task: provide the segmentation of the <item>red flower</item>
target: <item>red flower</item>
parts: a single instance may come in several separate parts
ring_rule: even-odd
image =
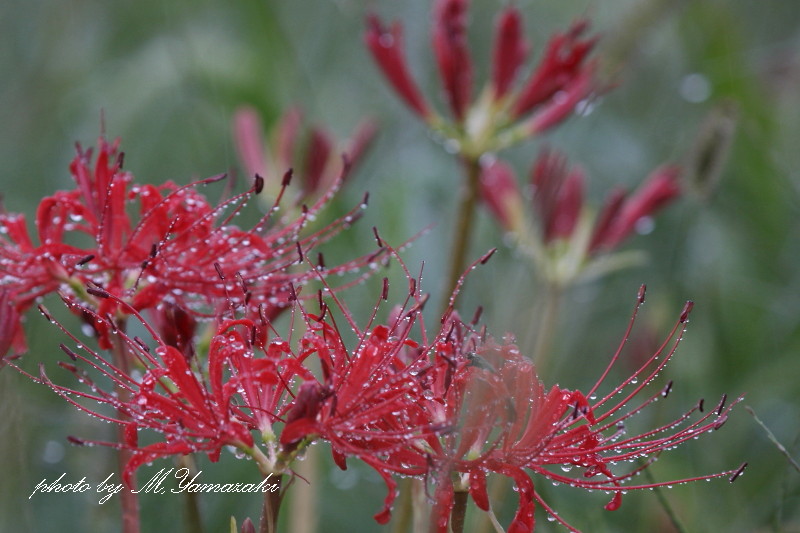
[[[473,66],[467,42],[467,0],[433,0],[433,46],[445,97],[455,122],[455,129],[444,126],[444,121],[430,109],[412,78],[402,48],[402,28],[397,22],[387,29],[375,15],[368,18],[366,43],[381,71],[398,94],[420,117],[460,143],[461,149],[483,153],[544,131],[565,119],[593,90],[593,64],[587,59],[597,40],[584,37],[589,23],[578,21],[565,33],[555,35],[550,41],[538,66],[527,81],[515,92],[512,87],[527,53],[528,46],[523,36],[521,16],[516,7],[508,7],[499,16],[496,27],[489,97],[472,102]]]
[[[680,169],[675,166],[664,166],[653,171],[637,190],[630,194],[620,188],[613,190],[597,216],[593,217],[584,201],[585,179],[583,169],[571,166],[564,155],[556,151],[545,149],[540,153],[531,170],[532,199],[535,224],[539,234],[530,243],[523,211],[524,199],[516,184],[516,179],[510,167],[497,159],[483,166],[481,177],[481,196],[491,213],[503,227],[518,234],[523,245],[537,252],[543,246],[552,246],[556,253],[546,257],[557,260],[560,253],[578,253],[568,261],[571,265],[576,262],[583,268],[585,261],[603,253],[611,252],[636,230],[641,222],[651,217],[681,194]],[[565,241],[571,244],[567,251],[561,244]]]
[[[604,508],[615,511],[620,505],[623,492],[728,476],[735,480],[744,467],[725,472],[650,484],[638,484],[631,482],[663,452],[721,427],[738,399],[726,408],[725,397],[712,409],[705,412],[702,400],[682,415],[666,424],[634,435],[626,435],[626,426],[649,405],[668,396],[673,382],[658,386],[656,380],[679,346],[692,304],[688,303],[668,337],[654,354],[629,376],[596,399],[626,345],[638,308],[645,299],[642,286],[635,311],[618,350],[596,384],[585,393],[554,386],[548,390],[539,380],[533,364],[509,341],[499,344],[483,337],[461,322],[454,323],[452,336],[467,340],[467,344],[455,343],[460,349],[436,352],[438,377],[429,372],[423,383],[429,392],[432,413],[438,412],[456,431],[443,431],[425,438],[424,443],[410,441],[407,451],[395,455],[408,464],[428,465],[428,475],[436,485],[433,527],[436,531],[447,532],[456,492],[469,493],[479,508],[489,511],[490,504],[486,490],[486,474],[492,472],[513,478],[519,493],[519,506],[508,532],[529,532],[534,530],[534,507],[537,503],[558,521],[573,531],[578,531],[560,517],[535,489],[535,480],[539,478],[580,488],[613,492],[615,497]],[[646,458],[640,465],[625,469],[624,464]]]
[[[345,161],[341,156],[331,135],[322,127],[312,126],[307,133],[302,132],[302,114],[297,108],[292,108],[282,116],[276,128],[273,146],[267,147],[259,115],[255,109],[243,106],[235,114],[233,126],[235,142],[243,165],[248,175],[264,176],[266,189],[275,197],[282,192],[281,177],[286,169],[292,168],[301,188],[293,201],[298,202],[316,198],[336,184],[344,173],[344,164],[352,169],[361,159],[376,135],[376,126],[372,121],[366,120],[360,123],[344,147]]]
[[[212,340],[208,356],[207,385],[190,360],[176,348],[167,344],[137,312],[104,291],[93,290],[98,297],[112,299],[138,318],[150,334],[155,344],[154,348],[138,337],[131,337],[114,328],[113,323],[72,300],[64,300],[73,310],[89,314],[97,321],[105,321],[106,325],[123,344],[130,357],[142,368],[127,374],[62,328],[78,346],[75,351],[62,344],[61,348],[71,359],[96,370],[104,381],[98,383],[83,369],[72,363],[60,363],[61,367],[72,373],[89,391],[80,390],[53,383],[40,365],[40,380],[74,406],[99,418],[125,426],[125,441],[121,443],[98,442],[69,437],[74,444],[98,444],[131,450],[133,454],[123,473],[125,481],[130,486],[132,476],[140,466],[161,457],[202,451],[207,453],[212,461],[218,460],[222,447],[228,445],[250,451],[254,444],[250,430],[252,425],[234,398],[244,383],[257,383],[264,387],[280,385],[276,361],[266,360],[259,365],[251,361],[245,336],[237,328],[242,321],[229,321],[222,324]],[[138,432],[142,430],[154,430],[164,439],[145,446],[138,445]],[[116,416],[104,415],[95,405],[87,406],[81,400],[110,405],[116,409]],[[231,373],[230,379],[223,383],[223,368]],[[49,319],[47,310],[41,309]]]
[[[60,290],[91,300],[84,287],[91,283],[129,301],[137,309],[150,309],[164,302],[199,315],[214,316],[225,304],[246,308],[253,317],[261,307],[268,314],[275,314],[288,305],[290,284],[301,285],[317,277],[307,269],[294,270],[294,265],[304,262],[303,254],[321,244],[358,218],[364,205],[357,207],[344,217],[305,237],[300,234],[338,190],[339,180],[293,220],[276,220],[277,204],[250,229],[241,229],[232,223],[248,201],[262,191],[264,180],[258,176],[248,191],[213,205],[195,189],[223,177],[210,178],[182,187],[169,183],[160,186],[133,184],[133,175],[122,170],[122,154],[101,138],[96,162],[92,166],[92,151],[80,149],[70,167],[77,188],[43,199],[38,209],[36,227],[40,244],[36,245],[30,237],[22,215],[0,214],[0,271],[18,311],[25,311],[38,297]],[[375,259],[373,255],[325,269],[326,273],[351,271]],[[116,311],[118,305],[108,299],[97,302],[99,317]],[[95,323],[102,340],[109,333],[103,320]],[[286,188],[292,175],[288,172],[281,185]]]

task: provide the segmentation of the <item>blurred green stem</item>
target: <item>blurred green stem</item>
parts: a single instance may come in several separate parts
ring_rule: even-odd
[[[666,499],[661,486],[654,486],[653,490],[662,508],[668,517],[674,528],[679,533],[686,533],[685,529],[682,525],[668,500]],[[655,484],[656,481],[649,469],[645,468],[643,472],[649,484]]]
[[[187,533],[203,533],[204,529],[202,523],[198,494],[190,491],[185,491],[185,496],[184,500],[186,517],[184,528]],[[187,468],[193,475],[196,474],[196,467],[193,454],[178,457],[178,463],[181,468]]]
[[[139,533],[140,529],[139,506],[138,495],[132,492],[136,487],[136,478],[131,476],[131,486],[121,492],[122,528],[122,533]],[[113,337],[112,356],[114,365],[118,368],[123,375],[130,375],[128,352],[121,334],[125,329],[125,320],[118,320],[116,326],[119,333]],[[132,456],[132,451],[126,448],[120,448],[117,453],[119,474],[123,474],[128,463]],[[116,385],[115,390],[121,404],[125,404],[131,400],[131,393],[123,387]],[[118,441],[121,445],[125,445],[125,425],[119,425],[117,431]],[[124,422],[131,419],[122,411],[118,411],[118,419]]]
[[[454,228],[452,253],[450,260],[447,282],[443,295],[441,309],[443,314],[448,308],[451,295],[455,289],[461,276],[464,272],[468,252],[474,225],[475,214],[479,193],[480,166],[479,159],[475,157],[462,156],[461,161],[464,166],[466,181],[462,187],[457,212],[457,219]]]
[[[304,452],[304,460],[295,463],[294,469],[300,479],[306,482],[295,483],[289,503],[289,528],[292,533],[313,533],[318,530],[318,498],[317,489],[320,476],[319,471],[320,455],[318,446],[309,446]]]
[[[768,438],[772,443],[787,460],[795,470],[797,470],[800,474],[800,466],[791,455],[787,449],[780,443],[774,434],[758,417],[750,406],[745,406],[745,408],[751,415],[759,426],[766,432]]]
[[[558,285],[551,282],[545,282],[546,284],[543,298],[540,302],[539,311],[533,319],[538,320],[539,324],[537,331],[537,336],[532,354],[532,358],[537,367],[540,376],[545,367],[549,358],[555,333],[558,323],[558,318],[563,289]]]
[[[264,495],[264,499],[259,533],[277,533],[278,529],[278,521],[281,502],[285,491],[282,486],[282,481],[283,475],[278,475],[275,479],[274,485],[278,485],[276,490],[268,490]]]

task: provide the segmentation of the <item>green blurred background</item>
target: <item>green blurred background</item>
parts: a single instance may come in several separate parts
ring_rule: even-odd
[[[567,152],[588,170],[591,201],[597,204],[613,184],[635,185],[654,167],[666,161],[684,161],[708,112],[727,101],[738,107],[739,126],[721,182],[709,196],[688,195],[658,218],[654,230],[625,246],[648,251],[648,262],[567,292],[545,381],[573,388],[592,384],[624,331],[640,283],[647,282],[649,298],[636,331],[666,333],[687,298],[697,302],[687,337],[667,372],[676,385],[668,401],[657,404],[641,422],[645,428],[670,419],[702,397],[747,393],[746,401],[796,457],[800,456],[800,252],[798,207],[800,180],[800,11],[797,2],[584,0],[571,2],[518,0],[536,55],[550,34],[579,16],[590,16],[602,47],[621,69],[619,87],[602,98],[589,116],[571,119],[544,141]],[[0,185],[6,210],[33,214],[39,198],[71,185],[67,170],[75,140],[90,146],[99,135],[102,115],[108,137],[121,137],[127,166],[141,181],[186,181],[240,168],[231,137],[231,118],[238,105],[255,105],[270,126],[289,105],[300,105],[307,117],[344,138],[366,114],[381,122],[380,137],[329,214],[331,218],[370,191],[372,200],[365,220],[338,238],[331,252],[342,257],[372,250],[371,226],[377,225],[386,239],[397,244],[431,223],[434,228],[404,254],[412,269],[425,259],[427,290],[436,293],[443,280],[460,169],[386,87],[362,45],[363,17],[368,8],[405,21],[410,65],[429,96],[439,93],[429,42],[429,1],[370,2],[350,0],[133,2],[6,0],[0,6]],[[60,398],[8,368],[0,376],[0,531],[117,532],[118,499],[98,506],[95,493],[28,496],[42,478],[99,481],[112,470],[113,455],[105,449],[71,447],[65,436],[108,438],[111,428],[68,407]],[[739,407],[724,429],[665,456],[651,469],[658,480],[725,470],[749,461],[745,475],[733,485],[720,481],[675,487],[664,494],[687,531],[800,531],[800,477],[744,409]],[[482,213],[472,256],[499,245],[499,256],[470,276],[462,302],[466,311],[484,304],[486,321],[496,335],[530,330],[538,292],[529,262],[507,247],[493,221]],[[321,532],[379,531],[371,517],[379,508],[386,488],[374,473],[352,461],[349,471],[338,472],[321,446],[323,481],[319,484]],[[553,507],[585,531],[673,531],[655,496],[648,491],[627,495],[619,512],[604,512],[607,495],[543,486]],[[206,531],[224,531],[229,517],[258,516],[260,502],[242,495],[202,497]],[[179,496],[143,498],[143,531],[179,531],[183,503]],[[57,361],[60,335],[32,312],[28,317],[30,349],[23,367]],[[479,79],[486,73],[492,19],[502,1],[476,0],[472,8],[470,38],[480,62]],[[254,480],[252,466],[223,453],[222,467],[200,460],[206,481]],[[534,140],[506,153],[524,175],[541,142]],[[538,531],[558,531],[540,515]],[[371,295],[353,307],[367,309],[375,299]]]

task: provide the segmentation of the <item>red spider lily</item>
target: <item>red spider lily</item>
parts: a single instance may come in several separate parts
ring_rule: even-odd
[[[224,322],[213,339],[208,358],[208,385],[192,367],[189,360],[177,348],[168,345],[137,311],[106,292],[92,289],[96,296],[113,300],[138,318],[153,338],[154,348],[138,337],[132,337],[114,328],[115,324],[72,300],[64,299],[68,306],[91,316],[98,321],[106,321],[108,326],[124,345],[129,357],[139,363],[141,371],[125,373],[104,356],[88,347],[59,325],[79,347],[73,350],[62,344],[61,349],[76,363],[80,362],[86,369],[71,363],[60,363],[61,367],[71,372],[88,391],[74,389],[54,383],[40,366],[40,379],[71,404],[96,417],[126,427],[124,442],[115,443],[91,441],[70,437],[70,441],[76,444],[99,444],[133,451],[131,457],[123,472],[125,482],[130,486],[132,477],[138,467],[157,458],[200,451],[206,452],[212,461],[218,460],[222,447],[228,445],[250,450],[254,443],[246,421],[240,418],[240,411],[233,398],[242,379],[271,384],[278,383],[277,372],[269,373],[253,367],[243,346],[236,344],[240,340],[235,323]],[[162,441],[139,447],[138,436],[139,430],[153,430],[164,436]],[[95,406],[89,407],[81,401],[91,401],[114,408],[116,415],[105,414]],[[225,364],[236,374],[228,383],[223,383],[219,372]],[[229,342],[221,347],[218,339],[224,339]],[[45,316],[51,318],[46,310],[40,307]]]
[[[243,107],[236,111],[234,119],[234,139],[243,165],[248,175],[259,175],[265,177],[265,187],[276,196],[281,192],[281,176],[285,168],[293,168],[302,189],[296,197],[296,201],[306,201],[310,198],[315,198],[335,184],[343,173],[343,161],[336,149],[336,143],[330,134],[322,127],[312,126],[306,134],[302,132],[302,115],[298,108],[292,108],[282,116],[276,128],[274,137],[270,147],[266,144],[259,114],[254,108]],[[371,120],[364,120],[356,128],[351,139],[346,142],[344,148],[350,168],[357,164],[374,139],[378,127]]]
[[[355,324],[347,308],[334,296],[338,309],[343,312],[347,325],[357,334],[356,347],[350,351],[345,347],[342,337],[327,305],[322,304],[322,315],[303,314],[308,333],[303,339],[302,360],[314,354],[321,362],[322,376],[318,383],[305,383],[298,394],[296,408],[289,413],[280,441],[285,445],[291,445],[305,439],[321,438],[330,442],[336,464],[345,470],[347,455],[359,458],[376,470],[387,484],[388,491],[383,509],[374,516],[379,523],[388,522],[396,490],[393,474],[423,476],[429,465],[417,455],[408,451],[410,443],[423,441],[451,429],[449,416],[432,400],[431,387],[447,386],[449,369],[435,369],[431,362],[433,353],[437,365],[442,365],[450,353],[460,350],[468,342],[453,335],[455,320],[448,320],[433,337],[428,337],[421,312],[426,299],[420,292],[419,283],[406,271],[409,281],[409,289],[404,304],[394,309],[386,325],[372,326],[372,318],[363,330]],[[388,299],[388,282],[384,281],[383,301]],[[415,326],[419,326],[419,335],[412,339]]]
[[[597,216],[593,217],[584,201],[585,179],[583,170],[577,167],[570,167],[566,158],[556,151],[544,150],[539,155],[531,170],[532,200],[538,235],[532,237],[528,232],[524,209],[525,201],[510,167],[501,161],[493,160],[482,166],[480,195],[491,213],[506,230],[516,233],[523,244],[536,251],[545,246],[551,246],[554,250],[564,252],[564,241],[571,245],[566,253],[578,253],[573,259],[580,264],[600,254],[613,251],[647,219],[681,195],[680,168],[673,166],[663,166],[653,171],[637,190],[629,194],[619,187],[611,193]]]
[[[122,170],[123,159],[116,146],[101,139],[96,161],[92,165],[92,150],[79,149],[70,167],[77,188],[60,192],[40,202],[36,222],[39,244],[33,244],[22,215],[0,214],[0,271],[18,311],[24,311],[40,296],[60,290],[91,300],[83,288],[91,283],[130,301],[135,309],[149,309],[164,303],[198,314],[213,316],[225,302],[248,308],[253,315],[260,308],[273,315],[288,304],[288,287],[292,284],[300,285],[316,277],[307,270],[295,272],[292,267],[303,260],[298,250],[309,250],[322,243],[359,217],[364,205],[358,206],[344,217],[305,237],[300,234],[338,190],[341,177],[313,204],[292,220],[276,220],[277,203],[249,230],[231,224],[250,199],[262,191],[265,181],[257,176],[250,190],[212,205],[195,189],[221,179],[221,175],[180,187],[170,182],[160,186],[133,184],[133,175]],[[344,272],[359,268],[375,258],[367,257],[329,268],[326,272]],[[113,299],[96,302],[101,318],[118,309]],[[103,340],[108,333],[104,320],[95,323]],[[290,182],[291,171],[283,179],[281,192]]]
[[[486,97],[472,103],[473,65],[467,42],[467,0],[433,0],[433,46],[445,96],[459,133],[445,132],[457,136],[467,136],[471,141],[500,146],[546,130],[561,122],[593,89],[593,65],[588,59],[596,39],[584,37],[588,26],[585,21],[577,22],[566,33],[554,35],[546,48],[539,65],[517,91],[511,90],[529,48],[523,36],[521,15],[515,6],[504,8],[497,21],[491,78]],[[396,23],[389,27],[384,26],[376,16],[369,16],[365,41],[376,62],[391,85],[408,106],[427,122],[440,128],[444,121],[427,104],[410,74],[402,46],[402,27]],[[520,130],[511,134],[511,139],[501,140],[497,135],[521,120]]]
[[[519,492],[519,507],[508,531],[517,533],[534,531],[534,507],[537,503],[556,520],[573,531],[578,531],[560,517],[535,489],[534,480],[539,477],[576,487],[615,493],[606,510],[619,509],[623,492],[728,476],[733,481],[744,468],[690,478],[649,484],[636,484],[631,481],[663,452],[721,427],[740,398],[725,408],[725,396],[714,409],[705,413],[702,400],[678,418],[656,428],[631,436],[626,435],[626,425],[653,402],[668,396],[673,384],[656,385],[656,378],[677,350],[692,306],[689,302],[666,340],[639,368],[600,398],[596,398],[621,355],[644,297],[643,286],[635,310],[619,348],[596,384],[586,394],[555,386],[548,390],[538,379],[534,365],[508,341],[500,345],[474,334],[465,334],[474,343],[470,349],[453,352],[446,359],[449,370],[448,387],[430,387],[429,397],[448,413],[445,417],[456,430],[427,437],[424,443],[413,443],[402,457],[406,462],[416,451],[417,463],[427,462],[436,487],[432,528],[437,531],[447,532],[456,492],[469,493],[479,508],[489,511],[490,505],[486,489],[486,474],[492,472],[513,478]],[[641,464],[623,470],[620,465],[637,461]]]
[[[80,410],[126,427],[126,439],[120,444],[70,438],[76,444],[100,444],[131,450],[133,455],[124,472],[127,483],[140,465],[170,455],[204,451],[215,462],[223,446],[234,446],[257,460],[262,473],[283,473],[300,450],[319,438],[330,442],[336,463],[346,469],[345,457],[356,456],[377,470],[389,486],[385,507],[375,518],[382,523],[389,519],[395,484],[391,473],[413,471],[421,474],[425,470],[407,465],[394,466],[390,461],[411,440],[418,440],[444,430],[446,421],[431,417],[422,382],[417,376],[430,370],[428,350],[448,344],[440,335],[428,344],[423,331],[421,344],[410,338],[414,324],[421,321],[423,299],[415,282],[411,281],[405,304],[396,309],[388,325],[373,326],[374,315],[363,330],[357,327],[348,309],[329,288],[318,268],[312,267],[357,337],[355,347],[348,348],[331,311],[320,295],[321,315],[310,314],[291,287],[294,314],[287,337],[278,335],[268,317],[262,313],[259,324],[247,318],[223,319],[211,340],[207,357],[188,358],[158,333],[132,306],[105,290],[93,287],[87,289],[95,298],[111,300],[144,324],[156,347],[115,328],[113,322],[71,298],[63,297],[73,311],[89,315],[95,321],[105,322],[140,368],[141,377],[126,373],[100,353],[89,348],[59,325],[79,347],[75,350],[61,346],[72,362],[59,365],[74,374],[88,392],[54,383],[41,367],[39,379]],[[163,436],[154,444],[138,446],[138,431],[151,430]],[[109,416],[83,402],[95,402],[113,407],[117,415]],[[311,374],[309,360],[318,358],[322,371],[321,377]],[[302,318],[303,333],[294,339],[297,314]],[[259,341],[259,329],[269,331],[267,340]],[[389,286],[385,279],[382,299],[387,301]],[[253,439],[253,430],[262,437],[260,443]],[[39,307],[48,319],[50,313]]]

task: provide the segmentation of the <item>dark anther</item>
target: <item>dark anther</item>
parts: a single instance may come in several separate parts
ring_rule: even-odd
[[[376,239],[378,246],[382,248],[384,244],[378,233],[377,227],[373,226],[373,233]]]
[[[388,301],[389,285],[389,283],[388,278],[384,277],[383,280],[382,294],[382,298],[384,301]]]
[[[96,257],[92,254],[90,254],[80,259],[76,264],[76,266],[82,266],[88,263],[94,259]]]
[[[157,254],[158,249],[157,244],[153,243],[151,247],[150,256],[151,258],[155,258]]]
[[[290,283],[289,286],[289,296],[288,300],[291,301],[296,301],[297,299],[297,294],[295,290],[294,285]]]
[[[744,462],[729,479],[729,482],[733,483],[739,476],[741,476],[748,464],[747,462]]]
[[[480,259],[480,264],[486,264],[492,256],[497,250],[497,248],[492,248],[491,250]]]
[[[413,297],[415,295],[417,288],[417,282],[415,278],[409,278],[409,295]]]
[[[63,351],[69,356],[72,361],[77,361],[77,355],[69,348],[62,343],[62,344],[59,345],[61,350]]]
[[[689,300],[691,301],[687,301],[681,314],[680,319],[680,323],[684,323],[687,321],[689,313],[690,313],[694,305],[693,301]]]
[[[256,173],[254,177],[254,190],[255,194],[259,194],[263,191],[264,185],[264,178],[258,174]]]
[[[290,168],[284,173],[282,180],[282,184],[281,182],[282,187],[288,187],[291,182],[293,175],[293,170],[294,169]]]
[[[369,197],[370,195],[368,191],[365,191],[362,201],[362,205],[365,206],[367,206],[369,202]]]
[[[673,385],[673,381],[671,380],[670,380],[661,393],[662,397],[666,398],[671,391]]]
[[[637,298],[640,305],[644,303],[645,301],[646,288],[646,284],[642,284],[639,289]]]
[[[136,344],[143,350],[146,352],[150,352],[150,348],[142,339],[137,336],[136,335],[133,339]]]
[[[302,248],[299,242],[296,242],[296,247],[299,258],[298,263],[302,263],[304,260],[304,256]]]
[[[117,167],[120,171],[123,168],[124,164],[125,153],[121,151],[118,155],[117,160]]]
[[[74,445],[82,446],[85,445],[85,441],[76,437],[69,435],[71,436],[67,436],[67,441]]]
[[[727,398],[727,394],[723,394],[719,405],[716,414],[718,416],[720,416],[722,412],[726,402]]]
[[[215,262],[213,265],[220,279],[224,281],[225,279],[222,269],[219,263]]]
[[[318,254],[318,267],[321,271],[322,270],[326,269],[326,267],[323,254],[321,252],[319,253]]]
[[[302,204],[301,209],[301,211],[304,216],[307,215],[308,215],[309,210],[306,204]]]
[[[91,286],[86,287],[87,294],[88,293],[99,298],[104,298],[102,299],[110,298],[110,293],[99,287]]]
[[[704,399],[701,398],[698,403],[697,407],[700,412],[704,412]]]

